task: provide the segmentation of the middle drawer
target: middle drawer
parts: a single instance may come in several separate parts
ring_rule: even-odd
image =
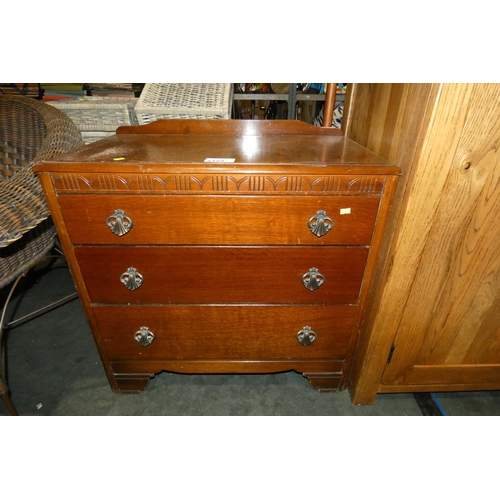
[[[144,303],[179,304],[242,303],[295,304],[330,303],[352,304],[357,303],[369,249],[365,247],[164,247],[111,247],[84,246],[74,248],[90,299],[94,303]]]

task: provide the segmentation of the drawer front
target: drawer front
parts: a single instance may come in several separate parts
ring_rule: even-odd
[[[364,245],[370,244],[377,215],[380,198],[376,196],[175,196],[104,195],[59,195],[58,198],[69,235],[74,244],[111,244],[136,245],[147,244],[200,245],[206,244],[227,245]],[[121,236],[113,233],[123,226],[127,232]],[[330,229],[323,235],[315,235],[325,226]]]
[[[161,303],[165,304],[208,303],[338,303],[349,304],[357,302],[368,253],[368,247],[152,247],[111,247],[84,246],[74,248],[91,301],[95,303]]]
[[[344,359],[356,312],[356,306],[290,306],[286,307],[268,306],[97,306],[92,308],[98,332],[110,361],[126,360],[137,361],[178,359],[189,360],[297,360]],[[141,334],[141,327],[146,327],[155,336],[150,345],[143,346],[134,337],[148,337],[146,330]],[[305,331],[303,327],[309,327],[317,337],[310,345],[304,346],[297,340],[297,334],[303,338],[311,338],[313,334]]]

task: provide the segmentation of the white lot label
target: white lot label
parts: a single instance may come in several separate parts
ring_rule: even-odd
[[[235,162],[235,158],[207,158],[203,161],[205,162],[210,163],[231,163]]]
[[[351,212],[351,208],[341,208],[340,210],[340,214],[342,215],[346,214],[350,214]]]

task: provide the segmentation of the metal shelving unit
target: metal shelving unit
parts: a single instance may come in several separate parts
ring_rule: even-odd
[[[289,92],[284,94],[264,93],[233,93],[233,100],[246,101],[258,100],[263,101],[288,101],[288,119],[295,119],[295,106],[297,101],[324,101],[326,97],[326,94],[317,94],[297,93],[296,88],[297,83],[291,83]],[[345,94],[336,94],[335,102],[343,102],[345,99]]]

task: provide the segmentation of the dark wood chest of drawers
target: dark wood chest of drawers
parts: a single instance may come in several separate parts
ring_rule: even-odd
[[[294,370],[305,375],[315,389],[344,389],[366,298],[369,294],[399,170],[344,136],[336,129],[318,128],[296,121],[166,120],[139,127],[121,127],[116,135],[36,166],[73,276],[113,390],[132,393],[144,389],[152,376],[164,370],[187,373],[256,373]]]

